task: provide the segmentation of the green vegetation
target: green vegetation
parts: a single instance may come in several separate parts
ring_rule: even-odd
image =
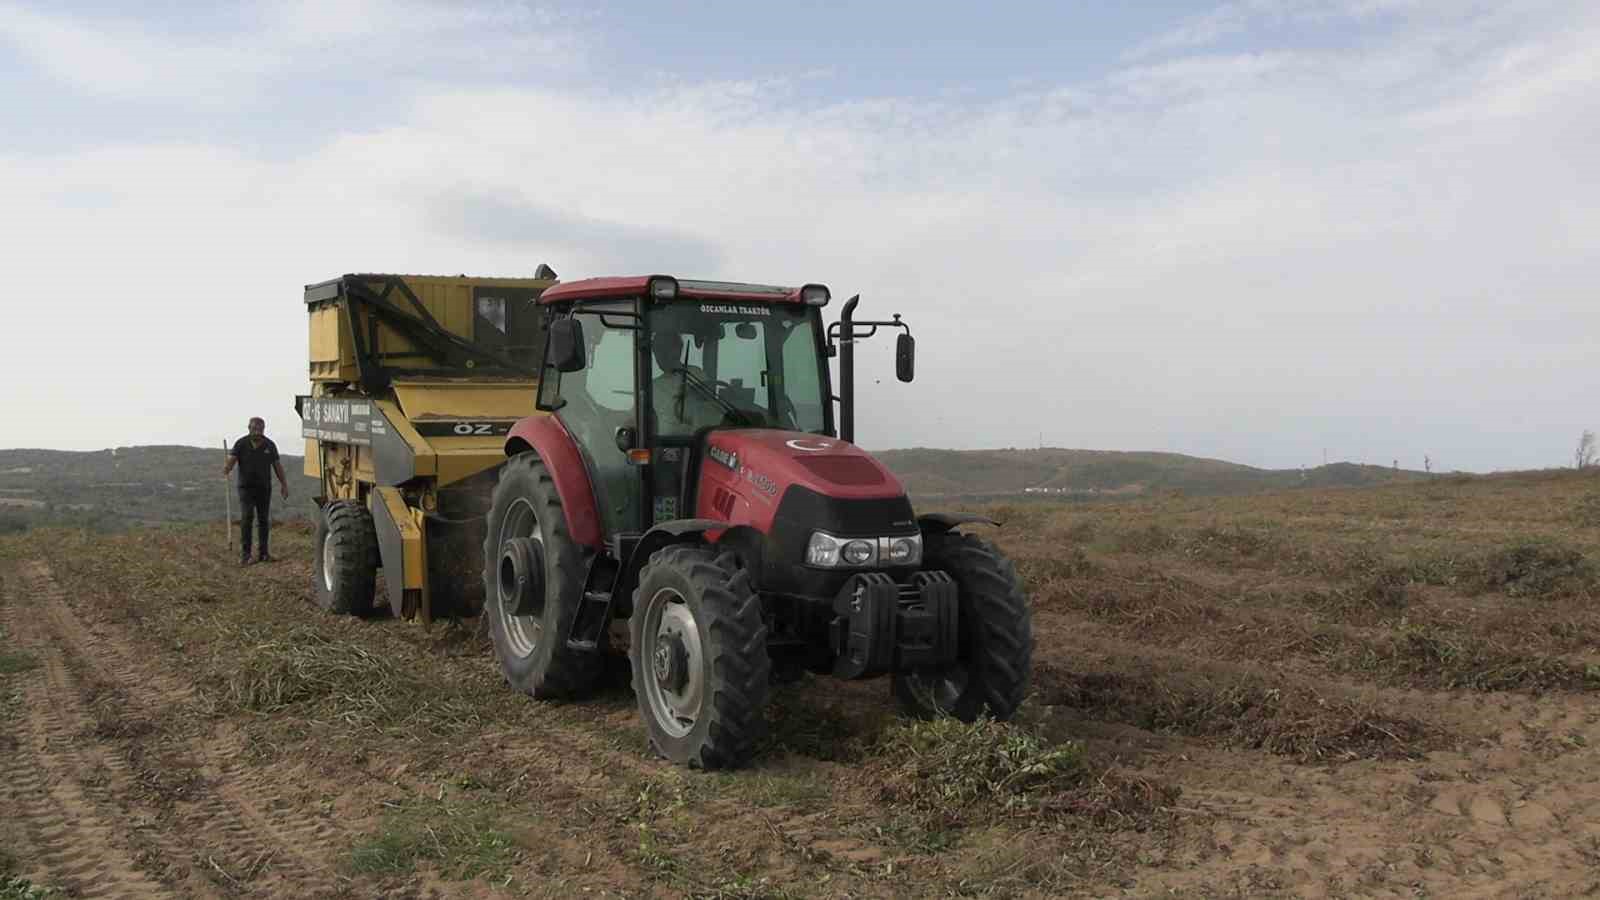
[[[0,650],[0,675],[7,675],[30,670],[38,666],[38,662],[28,653],[17,651],[6,651]]]
[[[250,646],[243,660],[231,666],[222,690],[223,702],[242,711],[271,714],[297,706],[299,715],[339,723],[341,727],[389,729],[413,724],[437,733],[450,733],[481,721],[479,708],[450,687],[426,683],[418,674],[366,643],[330,637],[314,627],[301,625],[282,635],[264,639],[247,629],[234,637],[234,642]]]
[[[1006,810],[1037,807],[1042,798],[1058,795],[1081,784],[1089,773],[1080,744],[1053,744],[1018,726],[984,719],[968,724],[952,719],[902,720],[888,728],[873,748],[880,763],[892,769],[886,781],[889,799],[944,816],[987,802]]]
[[[30,881],[19,876],[0,876],[0,900],[43,900],[63,896],[55,889],[36,885]]]
[[[138,525],[191,521],[220,521],[226,513],[224,492],[230,489],[221,476],[224,450],[179,446],[145,446],[86,452],[22,449],[0,450],[0,534],[17,533],[36,527],[55,526],[111,531]],[[311,498],[319,491],[317,480],[304,476],[302,457],[284,455],[281,462],[290,481],[291,497],[287,503],[274,496],[274,516],[280,519],[307,515]],[[281,450],[296,443],[294,439],[277,438]]]
[[[346,860],[347,869],[354,874],[399,875],[413,871],[420,863],[430,865],[448,879],[485,878],[501,882],[514,860],[517,849],[509,831],[501,824],[502,811],[482,797],[469,797],[461,801],[420,799],[389,806],[378,829],[351,849]]]

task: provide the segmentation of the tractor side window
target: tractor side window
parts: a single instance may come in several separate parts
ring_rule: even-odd
[[[584,315],[579,317],[583,321],[586,334],[591,327],[601,332],[599,339],[589,350],[589,364],[585,385],[590,401],[607,412],[632,414],[634,407],[634,351],[633,332],[612,328],[601,328],[599,316]]]
[[[809,320],[801,319],[792,325],[782,343],[782,377],[780,395],[786,399],[786,404],[780,402],[780,418],[784,426],[803,431],[820,433],[824,431],[825,423],[819,361],[812,326]]]
[[[559,392],[565,403],[556,414],[575,439],[590,465],[601,514],[607,532],[637,530],[641,488],[638,470],[628,464],[625,454],[616,445],[616,429],[635,425],[635,330],[631,319],[581,311],[574,317],[581,323],[585,345],[586,369],[561,374]]]

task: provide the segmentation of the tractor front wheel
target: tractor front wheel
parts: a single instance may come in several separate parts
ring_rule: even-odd
[[[949,715],[968,723],[985,714],[1000,720],[1010,719],[1022,701],[1030,675],[1033,644],[1030,609],[1013,565],[995,546],[972,536],[952,532],[930,537],[925,568],[948,572],[959,588],[960,649],[956,663],[894,674],[891,688],[902,712],[919,717]]]
[[[319,607],[328,612],[340,615],[363,614],[371,611],[375,592],[377,544],[375,528],[370,512],[356,501],[336,500],[326,504],[321,511],[314,540],[313,577]]]
[[[569,533],[563,508],[551,474],[533,451],[512,457],[501,472],[494,492],[484,540],[484,610],[495,652],[507,682],[517,689],[539,699],[567,699],[581,696],[593,687],[602,665],[599,653],[571,648],[566,642],[581,602],[585,573],[577,545]]]
[[[641,573],[630,623],[633,685],[650,740],[657,752],[676,763],[706,769],[738,767],[749,760],[765,730],[771,664],[759,597],[734,555],[699,546],[679,545],[657,550]]]

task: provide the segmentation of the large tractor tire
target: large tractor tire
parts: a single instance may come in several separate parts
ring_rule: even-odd
[[[958,586],[961,641],[958,661],[949,665],[894,674],[891,689],[902,711],[917,717],[949,715],[968,723],[985,714],[998,720],[1010,719],[1021,703],[1030,678],[1033,643],[1030,608],[1012,563],[991,544],[969,535],[950,532],[929,538],[925,568],[947,572]]]
[[[765,708],[769,697],[771,664],[760,600],[735,555],[693,545],[676,545],[655,552],[643,570],[635,592],[630,626],[633,685],[652,746],[674,763],[705,769],[734,768],[747,762],[766,731]]]
[[[591,691],[601,670],[601,654],[572,648],[566,642],[582,600],[585,572],[578,547],[570,535],[561,502],[550,473],[535,452],[528,451],[511,458],[501,472],[493,494],[484,541],[484,611],[497,658],[508,684],[538,699],[571,699]]]
[[[366,615],[373,609],[377,563],[377,537],[371,513],[356,501],[336,500],[325,505],[319,517],[314,542],[313,572],[318,604],[325,611],[340,615]]]

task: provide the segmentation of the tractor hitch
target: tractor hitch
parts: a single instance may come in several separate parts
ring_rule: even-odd
[[[947,573],[932,571],[916,572],[906,584],[898,584],[884,572],[863,572],[849,579],[834,598],[831,637],[835,657],[834,676],[847,679],[857,679],[918,667],[932,666],[955,661],[959,648],[959,598],[957,586]]]

